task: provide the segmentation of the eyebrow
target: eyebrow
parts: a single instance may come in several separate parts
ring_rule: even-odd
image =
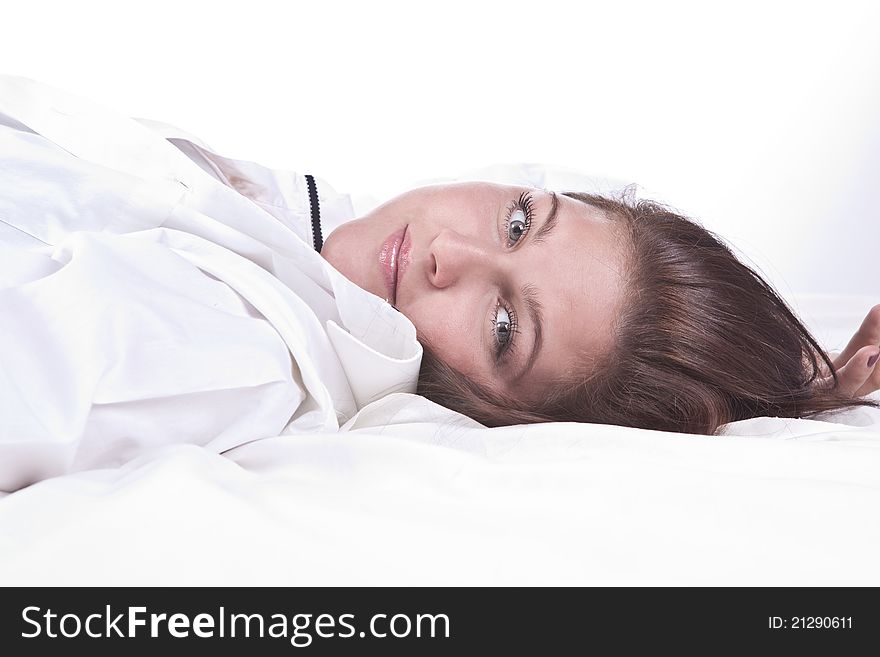
[[[534,333],[534,338],[531,351],[520,373],[515,376],[516,381],[526,375],[533,367],[540,352],[543,342],[543,309],[538,297],[536,289],[530,284],[525,284],[521,289],[521,296],[525,304],[530,317]],[[556,193],[551,191],[552,205],[547,217],[540,228],[532,239],[536,242],[541,242],[547,238],[558,222],[559,201]]]
[[[522,369],[514,378],[517,380],[523,377],[531,370],[535,363],[542,347],[543,339],[543,324],[542,305],[538,299],[537,290],[530,284],[525,284],[521,289],[521,295],[530,317],[534,333],[531,352]]]
[[[556,193],[551,191],[550,193],[552,201],[552,205],[547,217],[540,228],[534,236],[533,239],[538,242],[542,241],[547,238],[558,222],[559,199]]]

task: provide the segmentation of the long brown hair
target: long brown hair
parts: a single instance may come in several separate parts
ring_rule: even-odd
[[[616,197],[574,192],[563,194],[600,210],[620,224],[630,269],[621,308],[613,324],[611,347],[576,378],[554,382],[540,403],[530,405],[480,386],[441,361],[426,343],[418,393],[489,426],[552,421],[591,422],[697,434],[713,434],[725,423],[758,416],[805,417],[852,406],[880,406],[879,402],[842,395],[830,357],[772,287],[753,269],[740,261],[717,235],[657,202],[635,199],[632,187]],[[833,373],[833,386],[814,385],[821,374],[821,362]]]

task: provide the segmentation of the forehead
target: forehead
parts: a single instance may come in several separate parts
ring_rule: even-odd
[[[522,383],[530,387],[589,368],[589,361],[606,353],[612,342],[612,327],[621,303],[626,277],[622,221],[609,216],[602,210],[559,194],[559,218],[556,227],[544,243],[531,245],[526,260],[530,264],[531,282],[540,295],[543,308],[543,347],[533,370]],[[550,198],[542,197],[540,219],[549,211]]]

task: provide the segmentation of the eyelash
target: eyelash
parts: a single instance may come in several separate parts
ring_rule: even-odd
[[[516,341],[516,336],[519,330],[516,312],[504,303],[499,301],[495,308],[490,324],[493,337],[496,346],[495,351],[495,358],[498,362],[513,351]],[[499,313],[502,309],[507,314],[509,321],[509,336],[506,342],[502,343],[498,333]]]
[[[513,350],[518,332],[518,324],[516,312],[500,300],[495,307],[490,324],[495,346],[495,360],[499,361]],[[525,191],[509,206],[506,217],[504,229],[508,247],[512,248],[524,238],[530,229],[534,214],[532,193]],[[522,212],[524,220],[524,226],[521,233],[517,237],[516,241],[511,242],[510,232],[510,224],[513,214],[518,210]],[[506,341],[502,343],[498,330],[499,323],[498,319],[501,309],[507,314],[509,322],[509,334]]]
[[[513,247],[527,234],[531,226],[534,214],[533,205],[533,200],[531,192],[525,191],[520,195],[519,199],[511,204],[508,208],[505,222],[504,231],[505,236],[508,241],[508,247]],[[516,241],[511,244],[509,234],[511,218],[517,210],[521,211],[524,217],[524,227],[522,232],[518,237]]]

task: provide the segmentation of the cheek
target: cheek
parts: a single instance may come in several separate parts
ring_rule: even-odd
[[[416,327],[418,338],[429,346],[442,361],[465,374],[472,376],[478,371],[480,354],[485,339],[481,332],[485,328],[481,317],[474,317],[474,304],[461,299],[437,294],[431,299],[422,299],[406,309],[406,314]]]

